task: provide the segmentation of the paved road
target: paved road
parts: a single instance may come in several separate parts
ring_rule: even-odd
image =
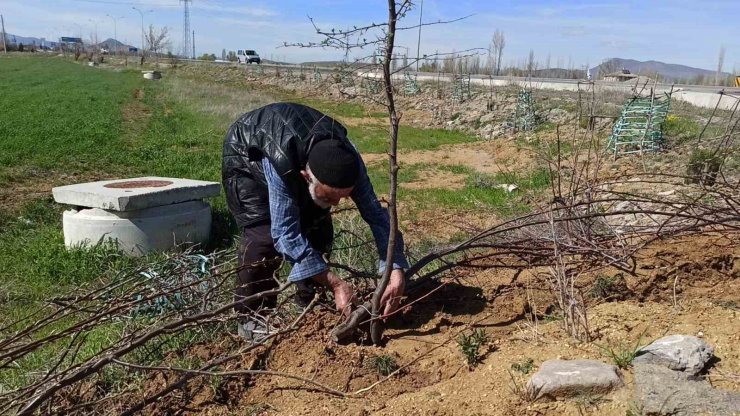
[[[740,99],[740,88],[726,88],[714,86],[682,85],[659,84],[646,85],[647,89],[655,87],[657,92],[669,92],[673,88],[673,98],[684,101],[701,108],[713,108],[717,106],[722,109],[730,110],[736,107]],[[586,80],[577,80],[546,78],[498,77],[490,77],[486,75],[471,75],[471,85],[498,86],[516,85],[536,89],[545,89],[565,91],[578,91],[579,87],[586,88]],[[594,81],[596,90],[612,90],[628,92],[634,88],[635,84],[631,82],[620,82]],[[418,81],[435,81],[440,80],[446,82],[451,80],[450,74],[442,74],[410,71],[411,75],[416,73]],[[302,65],[262,63],[263,70],[286,69],[299,70]],[[359,75],[378,78],[382,75],[378,71],[358,71]],[[187,61],[191,63],[197,63],[223,65],[239,65],[231,62]],[[326,73],[336,71],[334,67],[316,67],[321,72]],[[303,69],[312,73],[314,66],[306,65]],[[394,78],[401,78],[404,74],[398,73]],[[718,94],[723,91],[722,95]]]

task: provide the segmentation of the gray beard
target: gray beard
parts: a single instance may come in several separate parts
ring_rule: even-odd
[[[328,203],[320,199],[316,196],[316,189],[317,183],[312,181],[309,185],[309,192],[312,199],[315,204],[321,208],[326,209],[327,209],[331,208],[331,204]]]

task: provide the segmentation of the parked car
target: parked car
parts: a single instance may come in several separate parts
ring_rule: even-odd
[[[261,64],[261,59],[257,53],[253,50],[238,50],[237,55],[238,62],[242,64],[249,64],[254,63]]]

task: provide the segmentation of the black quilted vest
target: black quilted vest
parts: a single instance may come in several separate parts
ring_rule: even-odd
[[[240,228],[254,224],[268,222],[270,217],[268,191],[262,164],[262,157],[267,157],[282,178],[300,207],[302,229],[307,230],[328,216],[328,210],[318,207],[311,199],[306,182],[299,173],[306,168],[309,150],[320,140],[339,140],[348,142],[346,129],[337,121],[308,106],[292,103],[274,103],[246,113],[240,117],[230,126],[224,140],[222,171],[222,180],[229,208]]]

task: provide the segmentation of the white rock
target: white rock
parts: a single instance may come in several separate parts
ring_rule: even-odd
[[[607,393],[613,389],[621,387],[623,383],[618,371],[617,367],[592,360],[549,360],[544,362],[537,373],[532,376],[527,385],[528,389],[537,394],[537,397],[547,397],[552,398],[577,396],[583,394],[590,394]]]
[[[659,364],[667,367],[673,370],[685,372],[694,375],[698,374],[706,365],[713,355],[713,348],[704,341],[694,336],[680,335],[670,335],[657,340],[640,351],[640,355],[632,362],[636,364],[640,363]]]
[[[740,408],[740,394],[713,388],[708,382],[696,379],[687,373],[671,370],[659,364],[635,364],[634,371],[635,399],[640,405],[643,415],[666,415],[679,416],[708,415],[738,415]]]
[[[509,193],[514,191],[518,189],[518,186],[514,184],[499,184],[495,186],[495,188],[502,189]]]

